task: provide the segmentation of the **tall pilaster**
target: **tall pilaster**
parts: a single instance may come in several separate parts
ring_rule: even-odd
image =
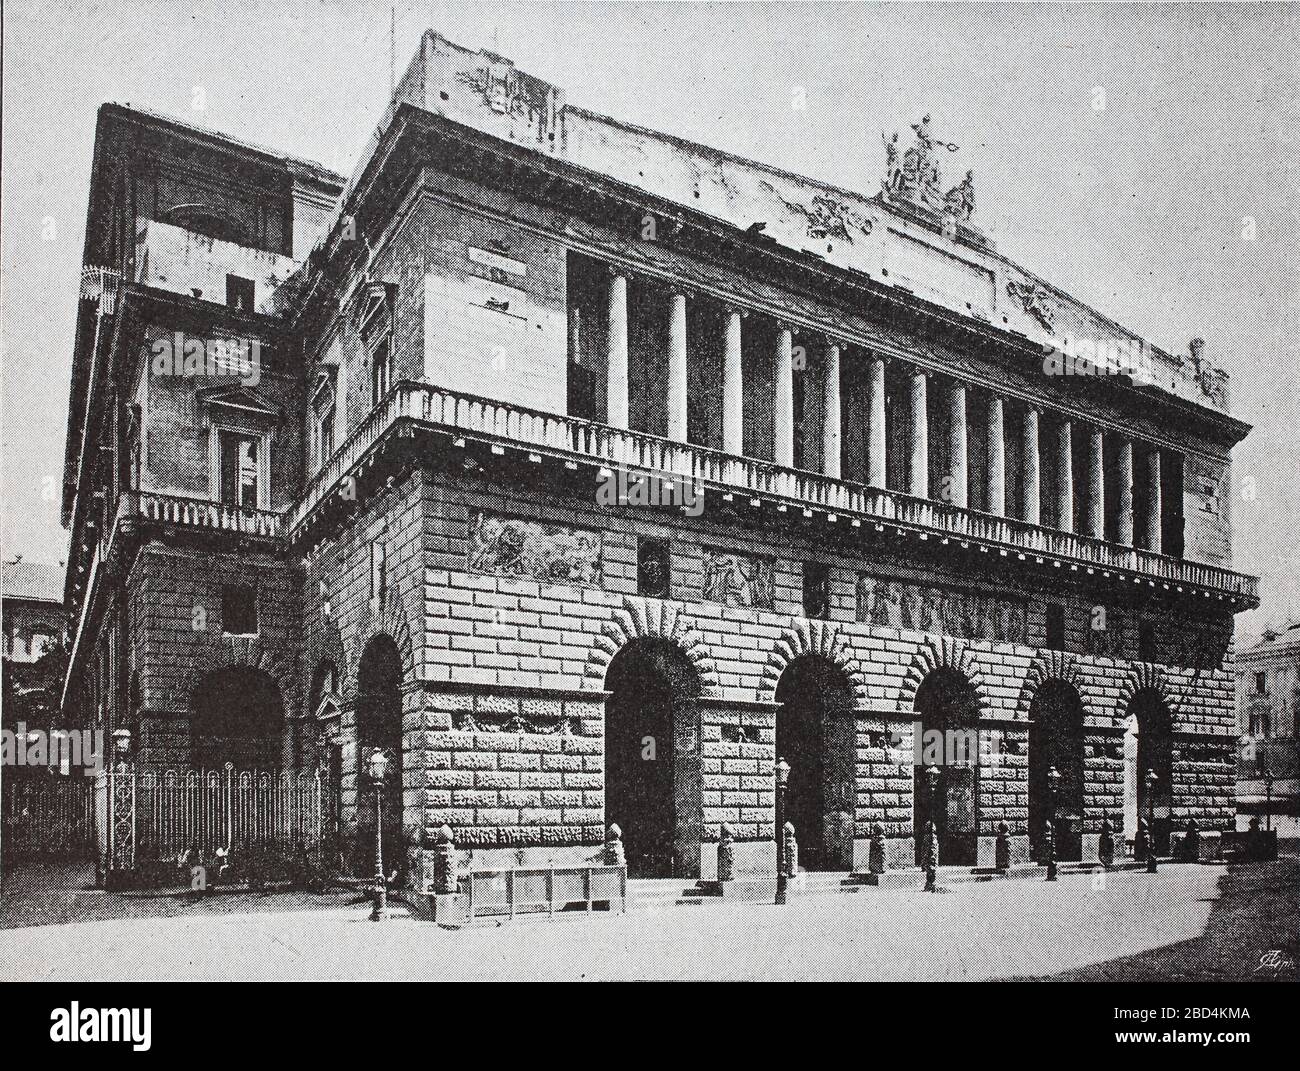
[[[826,346],[824,357],[823,404],[822,475],[835,478],[841,477],[841,400],[840,395],[841,351],[838,343],[831,341]]]
[[[727,314],[727,324],[724,357],[723,396],[723,448],[725,452],[736,455],[743,455],[743,392],[741,311],[732,308]]]
[[[613,272],[610,277],[608,291],[607,369],[607,423],[614,427],[624,429],[629,427],[628,383],[627,280],[625,276]]]
[[[667,437],[677,442],[686,442],[688,437],[687,402],[688,393],[686,296],[680,292],[671,295],[669,328],[667,401],[668,405]]]

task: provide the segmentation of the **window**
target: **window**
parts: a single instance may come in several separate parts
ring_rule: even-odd
[[[803,579],[802,596],[804,615],[809,618],[828,618],[830,607],[830,567],[822,563],[805,562],[803,566]]]
[[[1054,650],[1065,650],[1065,608],[1063,604],[1049,603],[1046,608],[1046,648]]]
[[[638,594],[647,597],[668,598],[670,589],[670,559],[669,542],[658,539],[641,539],[638,544]]]
[[[361,290],[358,308],[357,321],[370,365],[370,378],[372,406],[379,404],[388,394],[393,379],[392,348],[393,313],[396,291],[395,283],[369,282]]]
[[[317,432],[317,445],[318,465],[324,465],[331,457],[335,448],[334,433],[336,414],[335,404],[331,401],[326,409],[318,415]]]
[[[386,595],[386,550],[383,544],[377,541],[371,544],[370,553],[370,598],[382,608]]]
[[[1258,696],[1267,694],[1267,678],[1265,672],[1257,672],[1255,675],[1255,692]]]
[[[1157,648],[1154,625],[1150,622],[1142,622],[1139,626],[1139,661],[1151,663],[1158,661]]]
[[[228,307],[245,312],[254,312],[254,280],[231,274],[226,274],[226,303]]]
[[[220,501],[224,504],[256,509],[263,508],[264,488],[263,471],[265,448],[262,436],[240,431],[218,430],[218,458],[220,489]]]
[[[371,377],[372,405],[378,405],[388,393],[391,383],[391,357],[388,339],[384,338],[371,352]]]
[[[1271,727],[1269,713],[1261,711],[1255,711],[1250,716],[1250,735],[1257,737],[1266,738],[1270,737],[1271,733]]]
[[[223,632],[228,635],[254,635],[258,633],[256,594],[254,587],[242,585],[225,585],[222,591],[222,624]]]

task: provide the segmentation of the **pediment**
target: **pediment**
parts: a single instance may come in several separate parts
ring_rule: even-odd
[[[240,385],[233,386],[220,386],[200,389],[197,393],[198,402],[202,405],[238,411],[246,416],[277,422],[283,420],[283,409],[254,388]]]

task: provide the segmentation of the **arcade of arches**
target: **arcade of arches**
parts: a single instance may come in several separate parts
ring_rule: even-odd
[[[640,638],[628,642],[612,659],[606,672],[604,822],[620,825],[631,876],[698,876],[704,844],[706,774],[700,675],[683,649],[670,639]],[[808,654],[792,659],[779,678],[771,710],[776,731],[755,760],[752,751],[734,767],[753,765],[743,782],[747,793],[770,784],[777,755],[790,763],[785,816],[795,827],[803,870],[849,870],[855,865],[857,737],[852,684],[844,669],[823,656]],[[252,667],[230,667],[207,674],[193,691],[189,731],[191,759],[196,767],[295,765],[297,760],[319,763],[329,774],[334,804],[346,799],[338,670],[325,661],[313,676],[307,705],[321,736],[315,757],[290,748],[283,699],[273,676]],[[1049,773],[1056,768],[1055,849],[1058,861],[1092,858],[1098,814],[1086,814],[1085,710],[1075,685],[1051,678],[1037,687],[1029,707],[1027,757],[1009,761],[1027,765],[1028,858],[1041,863],[1052,796]],[[358,663],[355,711],[355,834],[349,851],[354,872],[365,873],[372,864],[376,808],[364,771],[371,752],[382,747],[390,762],[379,811],[387,869],[406,867],[403,831],[402,659],[395,641],[382,634],[369,641]],[[980,822],[982,754],[978,745],[945,749],[933,787],[926,773],[929,753],[922,746],[913,773],[911,808],[915,861],[923,862],[925,823],[933,818],[940,838],[940,865],[980,865],[993,821]],[[1122,811],[1110,814],[1117,833],[1132,845],[1140,818],[1153,814],[1156,849],[1170,851],[1172,750],[1171,719],[1161,692],[1148,688],[1135,691],[1124,712],[1122,745],[1111,754],[1123,757]],[[972,736],[981,726],[980,698],[972,682],[955,668],[938,667],[924,677],[914,697],[915,726],[922,739]],[[1148,799],[1147,770],[1155,773],[1155,793]],[[1026,826],[1012,813],[1008,821],[1018,835]],[[341,810],[331,818],[342,829]]]

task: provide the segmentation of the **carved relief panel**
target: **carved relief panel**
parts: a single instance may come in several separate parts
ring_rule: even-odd
[[[865,623],[947,635],[969,639],[983,639],[1022,644],[1026,641],[1027,604],[1025,600],[874,577],[864,574],[859,576],[857,587],[857,620]]]
[[[490,575],[525,578],[541,582],[571,584],[588,587],[601,587],[603,582],[601,563],[603,541],[601,533],[534,521],[505,518],[478,511],[471,519],[468,553],[468,571]]]

